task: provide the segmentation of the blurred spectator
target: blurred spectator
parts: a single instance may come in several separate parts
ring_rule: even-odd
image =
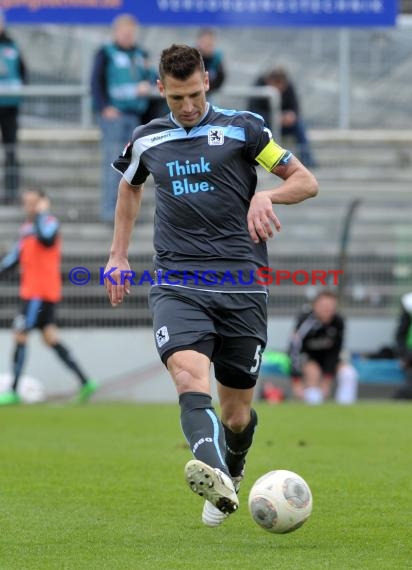
[[[0,395],[0,405],[11,405],[20,403],[21,399],[17,391],[26,356],[26,347],[29,333],[36,328],[40,329],[44,341],[76,376],[80,385],[78,401],[87,400],[97,388],[96,383],[88,379],[79,367],[65,345],[60,342],[56,322],[56,307],[61,298],[61,270],[60,266],[61,244],[58,221],[50,212],[50,204],[48,199],[40,189],[30,189],[23,194],[23,208],[27,219],[21,227],[18,244],[0,261],[0,275],[16,265],[20,265],[20,286],[19,290],[20,308],[14,323],[14,333],[15,345],[13,357],[13,382],[10,391]]]
[[[132,15],[122,14],[115,19],[112,25],[112,41],[99,49],[95,57],[92,75],[92,92],[95,108],[98,114],[98,120],[102,135],[102,146],[103,158],[101,217],[102,221],[113,222],[117,193],[118,179],[117,174],[111,167],[112,160],[118,155],[118,149],[123,146],[125,140],[130,140],[133,130],[142,123],[142,119],[149,106],[149,95],[152,85],[156,84],[157,74],[155,69],[150,66],[148,52],[137,43],[139,28],[137,20]]]
[[[292,136],[298,146],[298,154],[301,161],[308,167],[314,167],[315,165],[305,127],[301,117],[300,107],[296,91],[294,86],[285,70],[280,66],[267,73],[258,77],[254,84],[256,86],[271,86],[275,88],[279,91],[281,100],[281,118],[280,120],[282,137]],[[270,129],[275,128],[271,123],[270,107],[267,98],[252,97],[249,101],[248,106],[250,110],[259,114],[264,118]]]
[[[225,72],[222,51],[216,48],[216,33],[211,29],[201,29],[198,34],[197,39],[197,48],[201,54],[204,62],[205,68],[209,75],[209,94],[214,92],[222,86],[225,80]]]
[[[4,15],[3,11],[0,10],[0,88],[12,89],[14,93],[9,95],[0,95],[0,125],[2,137],[2,141],[5,147],[4,192],[2,199],[2,203],[15,203],[18,199],[19,175],[17,157],[17,142],[18,120],[19,109],[21,101],[21,97],[18,93],[24,83],[27,79],[27,70],[21,53],[17,45],[7,32]]]
[[[401,301],[401,309],[396,332],[396,345],[398,354],[401,360],[405,372],[406,380],[405,385],[400,388],[395,394],[395,398],[402,399],[412,400],[412,291],[402,296]]]
[[[344,320],[337,310],[337,299],[334,293],[327,291],[322,291],[315,298],[309,311],[305,311],[299,315],[291,341],[289,350],[292,368],[292,388],[294,396],[310,404],[319,404],[330,397],[333,379],[337,379],[337,402],[342,403],[351,403],[356,399],[357,385],[357,374],[353,367],[340,361],[340,355],[343,343],[344,333]]]

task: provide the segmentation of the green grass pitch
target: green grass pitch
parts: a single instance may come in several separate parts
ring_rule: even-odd
[[[183,466],[191,457],[180,430],[178,405],[97,404],[80,407],[27,406],[0,410],[0,570],[97,569],[118,570],[193,570],[262,569],[293,570],[401,569],[412,568],[412,453],[411,406],[406,404],[370,403],[344,408],[330,404],[318,407],[288,404],[277,406],[257,405],[260,421],[240,495],[241,508],[219,528],[211,529],[202,526],[200,519],[202,500],[188,489],[183,479]],[[257,477],[274,468],[290,469],[302,475],[310,485],[314,496],[314,507],[311,518],[302,528],[289,535],[272,535],[260,529],[251,519],[247,509],[247,493]]]

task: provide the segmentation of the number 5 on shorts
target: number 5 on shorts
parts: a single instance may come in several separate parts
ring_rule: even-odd
[[[258,371],[261,363],[262,353],[262,348],[260,344],[258,344],[256,348],[256,351],[254,357],[254,363],[251,367],[250,369],[250,373],[254,374]]]

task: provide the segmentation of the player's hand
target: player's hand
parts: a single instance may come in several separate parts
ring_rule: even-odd
[[[127,258],[122,258],[111,256],[104,271],[109,275],[105,279],[105,286],[110,302],[113,307],[119,306],[123,301],[125,296],[130,293],[130,281],[127,280],[126,273],[131,271]],[[113,267],[115,270],[111,271]]]
[[[121,113],[118,109],[112,106],[108,106],[103,109],[102,113],[102,117],[106,119],[115,119],[119,117]]]
[[[36,205],[36,213],[39,214],[46,212],[50,210],[50,202],[48,198],[44,196],[44,197],[39,198],[39,199]]]
[[[255,194],[251,201],[247,217],[248,227],[249,233],[254,243],[259,243],[260,240],[265,241],[274,236],[273,227],[279,232],[281,228],[281,225],[279,220],[273,211],[273,206],[268,192],[262,191]]]
[[[293,111],[286,111],[282,113],[281,118],[281,123],[283,127],[290,127],[295,125],[297,120],[297,116],[295,112]]]

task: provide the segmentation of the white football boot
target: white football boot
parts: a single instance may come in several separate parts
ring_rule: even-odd
[[[213,527],[219,526],[228,516],[228,515],[216,508],[210,501],[206,500],[203,507],[202,516],[202,521],[206,526]],[[238,494],[240,489],[240,484],[244,476],[244,469],[239,476],[231,478],[233,483],[236,494]]]
[[[239,502],[234,485],[230,477],[217,468],[213,468],[201,461],[197,460],[190,460],[185,467],[185,477],[188,484],[193,492],[206,499],[206,504],[203,511],[202,518],[203,522],[208,526],[218,526],[225,518],[238,509]],[[209,513],[205,515],[205,510]]]

